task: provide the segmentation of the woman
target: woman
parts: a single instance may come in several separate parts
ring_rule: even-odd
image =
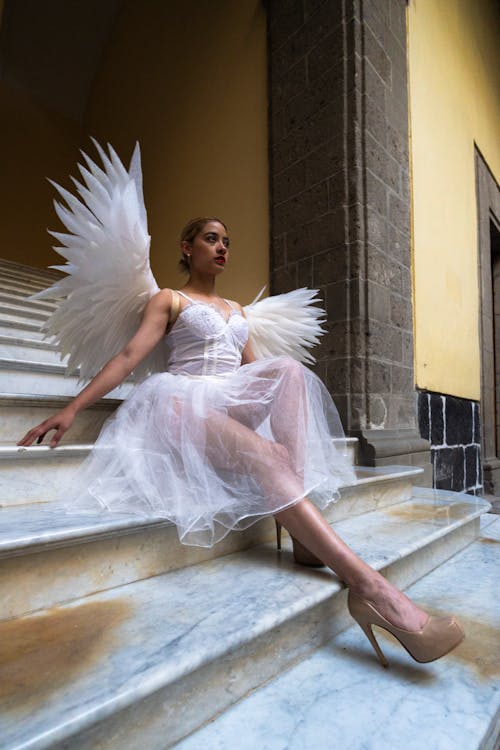
[[[354,554],[329,525],[306,494],[313,491],[316,504],[324,508],[352,471],[330,437],[341,432],[336,409],[317,376],[287,356],[257,360],[252,351],[242,306],[220,298],[215,291],[215,281],[224,270],[230,252],[226,225],[215,217],[191,220],[181,234],[182,267],[189,272],[188,282],[178,293],[164,288],[149,300],[138,331],[118,355],[113,357],[69,405],[28,432],[17,444],[27,447],[55,429],[49,445],[55,448],[79,412],[119,385],[168,332],[168,372],[153,375],[137,387],[103,429],[94,450],[73,485],[74,502],[96,502],[112,510],[129,510],[167,517],[177,525],[181,541],[211,546],[232,529],[245,527],[271,513],[292,535],[296,560],[305,564],[324,563],[349,587],[349,610],[370,640],[383,666],[387,665],[370,628],[375,623],[392,633],[418,662],[438,659],[460,643],[464,636],[460,624],[451,617],[432,618]]]

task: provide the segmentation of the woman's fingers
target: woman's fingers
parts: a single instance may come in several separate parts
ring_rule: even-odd
[[[70,428],[75,418],[73,413],[67,410],[63,410],[30,430],[26,434],[17,444],[20,446],[30,446],[36,440],[37,445],[41,443],[49,431],[56,430],[55,434],[51,438],[49,447],[53,448],[57,446],[65,432]]]
[[[29,431],[16,445],[23,446],[30,446],[36,440],[37,444],[40,444],[43,440],[47,432],[52,429],[55,429],[56,425],[51,425],[45,422],[44,422]]]
[[[50,443],[50,447],[53,448],[57,446],[66,430],[64,427],[60,426],[58,430],[56,432],[52,437]]]

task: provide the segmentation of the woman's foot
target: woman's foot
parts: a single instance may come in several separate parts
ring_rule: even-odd
[[[411,631],[421,630],[429,620],[429,615],[415,604],[405,595],[379,574],[375,573],[369,580],[364,580],[358,586],[350,585],[351,590],[359,597],[371,603],[382,616],[396,627]]]

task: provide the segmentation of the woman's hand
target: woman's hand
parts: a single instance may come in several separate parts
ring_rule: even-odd
[[[65,432],[70,428],[78,412],[95,402],[125,380],[139,362],[147,356],[165,334],[171,309],[172,291],[165,288],[152,297],[145,309],[142,322],[137,332],[121,352],[110,360],[104,367],[72,401],[72,403],[56,414],[30,430],[16,445],[29,447],[36,440],[39,445],[50,430],[56,430],[50,441],[50,447],[54,448],[60,441]]]
[[[20,446],[31,446],[36,439],[37,444],[41,443],[48,432],[52,430],[57,430],[50,440],[50,448],[56,447],[65,433],[71,426],[76,416],[76,412],[67,407],[30,430],[25,435],[17,444]]]

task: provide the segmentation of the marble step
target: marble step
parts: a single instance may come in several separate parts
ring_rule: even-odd
[[[294,564],[288,551],[278,554],[267,544],[246,552],[227,555],[205,563],[123,586],[27,617],[2,623],[0,634],[8,662],[7,678],[2,684],[2,750],[54,750],[137,749],[160,750],[169,747],[260,685],[301,659],[346,628],[349,622],[343,585],[331,572],[306,569]],[[416,489],[413,501],[339,522],[338,531],[366,561],[403,586],[409,585],[472,541],[478,530],[479,515],[486,505],[473,497]],[[366,648],[360,631],[356,643],[358,650]],[[328,714],[338,713],[333,700]],[[419,510],[415,516],[410,509],[412,502]],[[430,507],[427,517],[421,512],[424,505]]]
[[[0,358],[4,359],[48,362],[65,366],[66,358],[62,359],[55,345],[46,342],[38,339],[31,339],[26,336],[9,336],[0,334]]]
[[[3,284],[0,284],[0,302],[14,305],[19,304],[25,305],[45,312],[49,314],[53,312],[58,307],[56,303],[43,300],[31,300],[27,298],[31,295],[22,291],[11,289],[6,289]]]
[[[275,527],[272,519],[266,519],[245,531],[230,534],[212,549],[181,545],[174,526],[162,520],[142,519],[138,516],[114,513],[82,514],[68,514],[52,504],[3,507],[0,511],[0,557],[2,561],[2,573],[0,577],[0,600],[3,604],[3,617],[12,617],[105,589],[192,565],[264,542],[275,541]],[[324,515],[332,524],[379,509],[389,508],[412,498],[413,483],[420,471],[403,467],[356,468],[356,484],[341,489],[341,499],[327,508]],[[433,522],[442,525],[439,514],[454,512],[446,506],[445,510],[435,509]],[[429,511],[427,500],[419,513],[426,515]],[[406,506],[404,521],[411,510]],[[418,510],[414,504],[412,514]],[[40,452],[47,455],[46,448]]]
[[[14,292],[18,294],[22,294],[26,298],[33,294],[46,288],[47,284],[29,282],[12,276],[3,274],[2,270],[0,268],[0,289],[5,292]]]
[[[40,326],[49,318],[50,313],[38,310],[26,303],[25,305],[19,304],[0,302],[0,318],[12,319],[15,318],[20,319],[21,321],[25,319],[31,322],[38,322]]]
[[[58,280],[49,278],[31,279],[26,277],[20,276],[0,268],[0,289],[7,291],[13,289],[23,293],[27,296],[34,294],[53,285]]]
[[[3,294],[13,295],[17,297],[18,299],[22,297],[26,300],[31,296],[41,291],[46,288],[47,284],[39,284],[27,282],[13,278],[5,277],[0,270],[0,288]],[[53,300],[45,299],[43,300],[33,300],[33,302],[42,302],[45,304],[55,304]]]
[[[77,375],[65,376],[65,369],[63,365],[35,360],[16,360],[0,357],[0,392],[7,392],[15,394],[34,394],[72,396],[76,395],[86,384],[79,383]],[[131,383],[125,382],[109,393],[109,397],[123,399],[128,395],[132,387]]]
[[[39,320],[28,315],[21,315],[20,313],[5,309],[5,305],[0,305],[0,325],[7,325],[13,328],[18,328],[21,330],[25,330],[40,331],[42,334],[41,328],[44,322],[43,320]]]
[[[50,284],[64,276],[64,274],[56,269],[42,268],[26,265],[3,259],[0,259],[0,272],[6,274],[10,274],[15,277],[37,282],[44,284]]]
[[[472,544],[410,587],[406,593],[426,610],[456,612],[466,630],[466,640],[445,659],[426,665],[414,664],[393,638],[377,628],[381,646],[389,661],[389,670],[381,669],[369,644],[356,624],[335,638],[311,656],[239,702],[211,723],[175,745],[175,750],[198,750],[202,748],[233,750],[308,748],[332,750],[332,738],[342,738],[341,746],[352,750],[383,750],[404,746],[406,750],[441,749],[466,750],[494,750],[500,746],[500,728],[498,721],[500,694],[498,655],[498,630],[500,626],[500,607],[498,597],[498,546],[500,542],[500,518],[489,514],[483,518],[480,536]]]
[[[14,446],[21,437],[30,429],[62,409],[70,402],[71,398],[67,396],[51,396],[4,393],[0,393],[0,445],[7,445]],[[97,437],[104,421],[109,417],[122,402],[123,400],[105,397],[92,406],[79,413],[71,429],[63,437],[61,444],[74,443],[93,443]]]
[[[0,335],[22,337],[26,336],[33,339],[50,341],[50,338],[46,339],[43,330],[42,332],[40,322],[34,323],[29,322],[25,319],[21,319],[11,315],[5,315],[0,318]]]

